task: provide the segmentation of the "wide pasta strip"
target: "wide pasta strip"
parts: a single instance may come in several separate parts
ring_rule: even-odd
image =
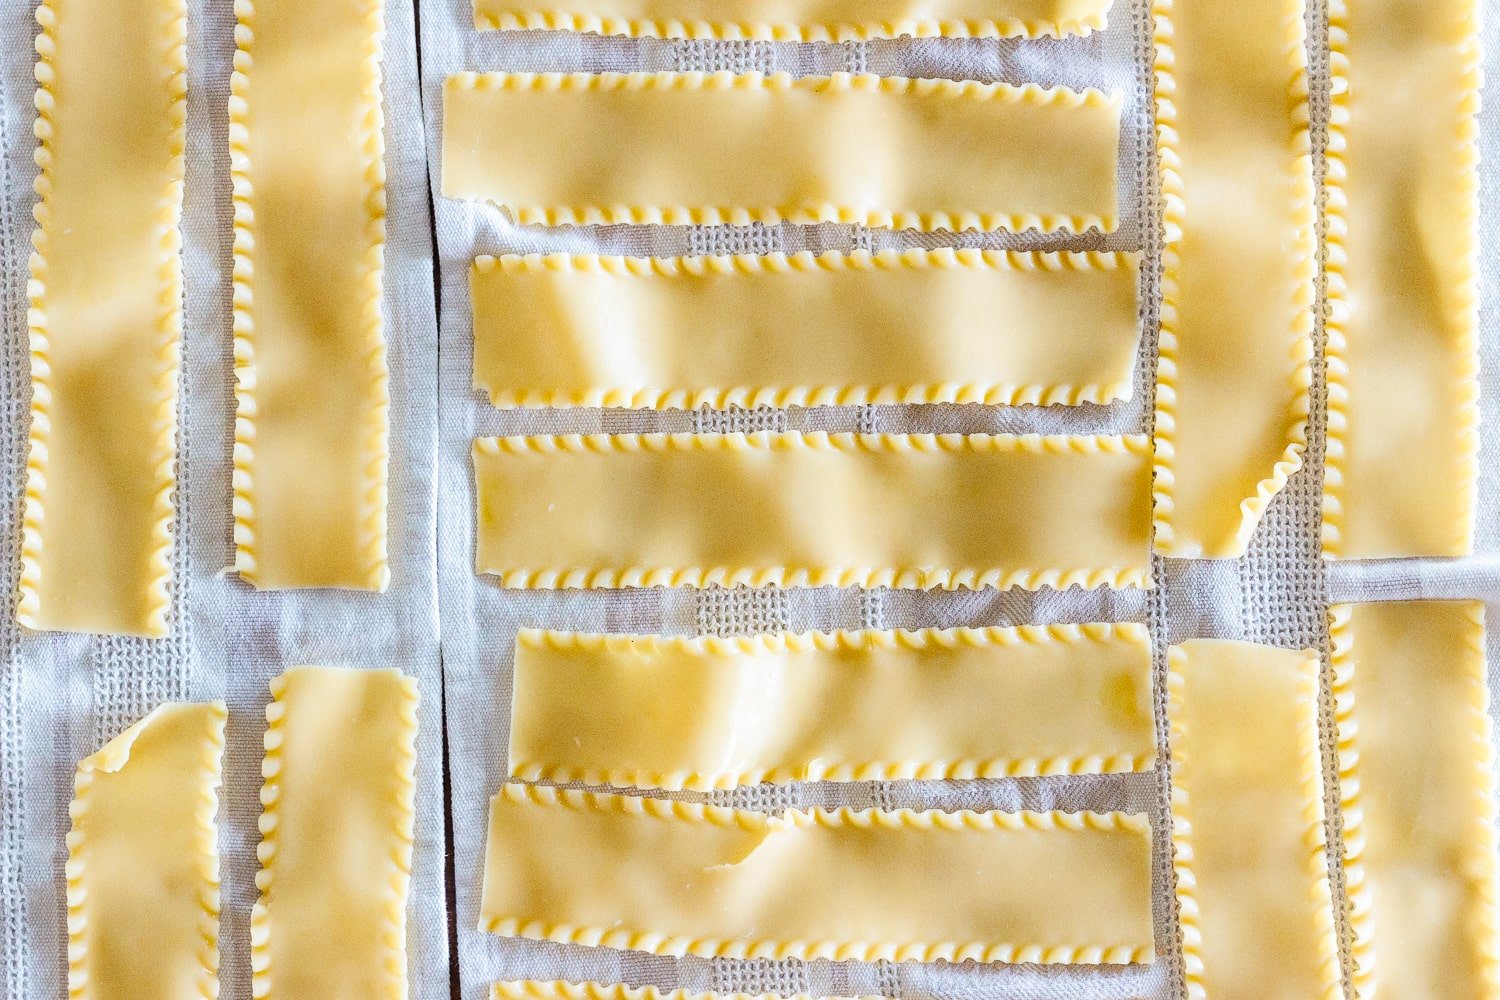
[[[1500,954],[1497,950],[1495,798],[1483,607],[1479,602],[1416,602],[1338,605],[1330,610],[1347,883],[1352,899],[1354,978],[1360,997],[1401,1000],[1431,997],[1500,997]]]
[[[770,781],[953,779],[1128,772],[1148,769],[1155,758],[1148,636],[1140,624],[1092,624],[1001,628],[787,634],[734,638],[689,638],[523,631],[517,641],[509,759],[512,778],[655,788],[707,790]]]
[[[1169,717],[1171,734],[1173,843],[1188,996],[1200,1000],[1230,1000],[1290,997],[1332,1000],[1340,995],[1340,974],[1325,856],[1323,794],[1317,715],[1319,662],[1316,654],[1221,640],[1195,640],[1169,648]]]
[[[726,73],[549,74],[463,73],[448,78],[444,99],[443,192],[447,197],[486,200],[505,206],[522,224],[836,222],[928,230],[1113,230],[1117,223],[1117,174],[1121,97],[1103,92],[842,74],[801,78]]]
[[[578,255],[479,257],[472,268],[475,384],[501,406],[589,405],[671,408],[957,402],[1005,405],[1105,403],[1129,397],[1140,334],[1137,301],[1138,264],[1134,254],[1030,253],[944,249],[929,251],[666,258],[633,258]]]
[[[1304,0],[1155,0],[1156,112],[1166,223],[1157,406],[1156,540],[1164,555],[1189,558],[1225,558],[1243,555],[1268,504],[1300,466],[1305,447],[1316,274],[1316,206],[1308,132]]]
[[[778,0],[756,3],[752,17],[726,21],[724,5],[692,0],[475,0],[475,26],[481,29],[586,31],[609,35],[693,39],[741,39],[817,42],[902,37],[1059,37],[1104,29],[1112,0],[918,0]]]
[[[500,934],[671,954],[746,957],[1081,963],[1152,962],[1149,828],[1143,816],[1114,813],[793,812],[777,816],[669,801],[511,784],[492,799],[480,929]]]
[[[261,893],[251,915],[253,995],[281,1000],[319,997],[377,996],[398,999],[407,996],[406,909],[413,847],[415,742],[418,699],[417,682],[394,669],[368,670],[296,667],[273,679],[267,717],[257,888]]]
[[[815,1000],[812,994],[800,994],[790,997],[767,994],[731,994],[689,991],[684,989],[664,990],[652,986],[638,987],[589,981],[578,983],[560,980],[505,980],[491,984],[491,1000]],[[826,1000],[856,1000],[855,998],[834,998]],[[862,997],[857,1000],[875,1000],[875,997]]]
[[[234,566],[242,578],[260,588],[330,587],[382,591],[388,582],[387,552],[388,376],[384,343],[382,286],[385,209],[381,61],[384,0],[237,0],[238,31],[230,106],[230,138],[234,201],[234,345],[238,403],[234,453]]]
[[[184,171],[186,10],[182,0],[127,0],[104,4],[78,0],[43,0],[37,8],[36,191],[27,314],[32,392],[21,545],[18,621],[33,629],[158,636],[167,632],[178,366],[181,326],[180,216]]]
[[[781,586],[890,586],[928,589],[1140,586],[1149,583],[1150,446],[1144,437],[1039,437],[761,433],[479,438],[473,450],[477,495],[476,571],[495,574],[505,587],[557,588],[726,585]]]
[[[218,938],[220,905],[218,838],[215,824],[227,712],[223,703],[173,704],[160,706],[78,765],[67,846],[68,995],[75,1000],[200,1000],[217,995],[219,959]]]
[[[1328,330],[1329,434],[1324,497],[1323,544],[1325,555],[1343,558],[1464,556],[1472,551],[1477,482],[1478,428],[1478,113],[1482,75],[1478,0],[1335,0],[1330,5],[1334,105],[1327,188],[1329,212],[1328,283],[1332,308]]]

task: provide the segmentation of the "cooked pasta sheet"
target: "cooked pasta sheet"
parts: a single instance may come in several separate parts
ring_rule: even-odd
[[[724,73],[548,74],[464,73],[448,78],[444,96],[443,192],[447,197],[490,201],[508,208],[522,224],[836,222],[928,230],[1113,230],[1116,226],[1121,96],[1104,92],[842,74],[826,77]]]
[[[1006,405],[1105,403],[1129,397],[1139,339],[1137,259],[1130,254],[941,251],[666,258],[633,258],[578,255],[479,257],[472,271],[475,384],[501,406],[616,406],[674,408],[958,402]]]
[[[877,960],[963,960],[1091,964],[1153,961],[1149,827],[1143,815],[1086,813],[794,812],[779,817],[678,802],[510,784],[493,797],[480,927],[494,933],[672,954]]]

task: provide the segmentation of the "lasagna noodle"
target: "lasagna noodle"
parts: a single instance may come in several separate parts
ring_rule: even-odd
[[[931,436],[759,434],[498,438],[476,440],[473,453],[477,488],[477,571],[497,575],[506,587],[578,587],[751,585],[943,588],[1141,586],[1149,581],[1149,443],[1142,437]]]
[[[1262,1000],[1269,997],[1332,1000],[1340,995],[1340,974],[1324,845],[1323,791],[1317,717],[1319,660],[1316,654],[1221,640],[1194,640],[1169,649],[1169,717],[1171,726],[1173,842],[1188,996],[1213,1000]]]
[[[1008,628],[818,633],[721,639],[522,632],[517,640],[509,759],[512,778],[705,791],[767,781],[954,779],[1142,771],[1154,762],[1149,643],[1144,626],[1094,624]]]
[[[468,73],[448,78],[444,106],[443,191],[447,197],[488,200],[509,208],[521,224],[840,222],[928,230],[1040,229],[1078,231],[1115,229],[1121,99],[1118,94],[842,74],[811,77],[686,73],[571,75]]]
[[[181,326],[180,214],[184,169],[186,12],[182,0],[126,0],[103,4],[78,0],[44,0],[37,9],[36,122],[38,175],[28,315],[32,393],[29,450],[25,485],[18,620],[32,629],[154,636],[167,634],[178,363]]]
[[[76,1000],[198,1000],[216,995],[218,982],[219,864],[215,818],[227,711],[223,703],[162,705],[78,765],[67,846],[68,995]]]
[[[1088,33],[1105,27],[1112,0],[912,0],[773,0],[755,4],[753,19],[724,20],[725,6],[696,0],[510,0],[475,0],[475,23],[477,28],[509,30],[554,29],[634,36],[703,39],[745,39],[791,41],[840,41],[900,37],[1055,37]]]
[[[385,209],[380,61],[384,9],[382,0],[240,0],[230,130],[235,212],[234,327],[238,409],[234,455],[235,566],[242,578],[261,588],[331,587],[380,591],[386,584],[387,370],[383,335],[382,278]]]
[[[473,267],[474,382],[500,406],[564,405],[673,407],[957,402],[1007,405],[1103,403],[1129,397],[1139,337],[1136,257],[1124,254],[1022,253],[946,249],[933,251],[678,258],[631,258],[578,255],[480,257]]]
[[[1360,996],[1391,1000],[1424,1000],[1431,997],[1500,998],[1500,973],[1496,952],[1495,809],[1483,604],[1468,601],[1359,604],[1334,607],[1331,612],[1346,873],[1352,899],[1354,977]]]
[[[414,758],[418,697],[416,682],[393,669],[367,670],[295,667],[272,681],[266,734],[257,902],[252,913],[251,941],[255,996],[286,1000],[344,1000],[377,996],[397,999],[407,997],[406,910],[413,843]]]
[[[1157,413],[1157,542],[1168,556],[1219,558],[1242,556],[1267,505],[1299,467],[1305,446],[1316,270],[1316,211],[1307,124],[1304,0],[1156,0],[1156,108],[1166,226]]]
[[[1148,962],[1153,960],[1149,828],[1142,815],[1081,813],[793,812],[780,817],[677,802],[508,784],[493,798],[480,927],[494,933],[672,954],[747,957],[1096,963]]]
[[[1328,335],[1329,435],[1324,507],[1324,551],[1332,557],[1456,557],[1472,552],[1478,452],[1478,178],[1477,119],[1482,79],[1478,0],[1336,0],[1331,6],[1335,106],[1329,168],[1329,295],[1333,302]]]

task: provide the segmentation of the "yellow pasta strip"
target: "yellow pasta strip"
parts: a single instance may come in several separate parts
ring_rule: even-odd
[[[1334,0],[1330,4],[1331,67],[1335,78],[1328,175],[1328,285],[1332,309],[1328,326],[1329,435],[1324,498],[1323,543],[1325,555],[1343,558],[1462,556],[1473,551],[1478,451],[1478,112],[1482,79],[1479,0]]]
[[[413,846],[415,741],[418,699],[417,683],[394,669],[368,670],[296,667],[273,679],[267,717],[257,888],[261,893],[251,915],[253,993],[257,1000],[350,1000],[373,997],[402,1000],[407,996],[406,909]]]
[[[734,638],[686,638],[523,631],[517,641],[509,761],[512,778],[705,791],[767,781],[827,780],[956,779],[1140,771],[1150,768],[1155,756],[1148,638],[1144,626],[1097,624],[1006,628],[789,634]]]
[[[698,992],[681,989],[668,991],[652,987],[632,987],[621,984],[606,984],[595,982],[576,983],[567,981],[511,980],[492,983],[491,1000],[820,1000],[809,994],[798,994],[792,997],[764,994],[733,994]],[[847,998],[834,997],[827,1000],[875,1000],[875,997]]]
[[[837,222],[927,230],[1054,229],[1112,231],[1116,226],[1120,96],[1114,93],[870,76],[797,77],[725,73],[589,74],[458,74],[447,79],[444,107],[443,190],[447,197],[488,200],[503,205],[523,224]]]
[[[1316,654],[1221,640],[1194,640],[1169,649],[1169,718],[1171,726],[1173,845],[1188,997],[1192,1000],[1260,1000],[1273,997],[1332,1000],[1340,995],[1340,973],[1324,847],[1323,791],[1317,717],[1319,660]]]
[[[159,636],[167,634],[178,363],[181,327],[180,215],[184,170],[186,12],[183,0],[42,0],[37,8],[36,177],[28,315],[32,393],[22,535],[18,621],[32,629]]]
[[[73,1000],[212,1000],[218,995],[219,859],[215,821],[227,709],[222,703],[162,705],[78,765],[67,845],[68,996]]]
[[[480,927],[493,933],[671,954],[746,957],[1083,963],[1152,962],[1149,829],[1144,817],[1119,813],[792,812],[778,817],[672,801],[589,793],[511,784],[493,798]]]
[[[475,25],[481,29],[520,30],[550,29],[643,37],[796,41],[841,41],[901,37],[1054,37],[1088,33],[1105,27],[1111,0],[906,0],[762,0],[736,20],[722,20],[728,13],[724,5],[700,0],[529,0],[475,0]]]
[[[386,548],[388,378],[383,330],[382,286],[385,206],[381,89],[384,0],[235,0],[238,23],[229,130],[235,213],[234,342],[238,406],[234,454],[235,568],[243,579],[262,589],[329,587],[383,591],[389,579]]]
[[[1159,550],[1170,557],[1221,558],[1242,556],[1269,502],[1298,468],[1305,448],[1316,273],[1316,208],[1308,133],[1304,0],[1155,0],[1156,112],[1166,223],[1157,406],[1156,537]]]
[[[1346,876],[1352,902],[1354,981],[1361,1000],[1425,1000],[1438,997],[1500,998],[1500,944],[1497,938],[1495,801],[1483,604],[1467,601],[1378,603],[1334,606],[1331,617]]]
[[[1129,397],[1139,338],[1136,258],[1125,254],[1015,253],[946,249],[934,251],[673,258],[632,258],[579,255],[480,257],[472,272],[475,384],[501,406],[585,405],[672,408],[958,402],[1006,405],[1104,403]]]
[[[731,585],[779,586],[890,586],[928,589],[1141,586],[1149,582],[1150,462],[1148,442],[1143,437],[931,436],[759,433],[494,438],[476,440],[477,572],[497,574],[503,586],[544,588]]]

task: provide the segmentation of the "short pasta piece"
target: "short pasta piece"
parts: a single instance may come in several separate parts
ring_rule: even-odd
[[[381,59],[385,0],[236,0],[237,29],[229,130],[234,202],[234,344],[237,406],[233,471],[235,567],[242,579],[262,589],[335,588],[382,591],[387,584],[388,376],[383,325],[385,190]]]
[[[1121,96],[1101,92],[847,74],[803,78],[725,73],[551,74],[464,73],[448,78],[444,96],[443,193],[450,198],[485,200],[507,207],[521,224],[837,222],[927,230],[1113,230],[1116,226]]]
[[[406,911],[414,833],[414,774],[418,695],[416,682],[395,669],[368,670],[296,667],[273,679],[267,717],[257,888],[261,894],[251,914],[253,995],[274,1000],[378,996],[399,1000],[407,996]]]
[[[1472,552],[1477,483],[1479,366],[1478,289],[1478,113],[1482,75],[1479,0],[1333,0],[1330,7],[1334,107],[1328,171],[1328,280],[1331,311],[1328,329],[1329,434],[1323,517],[1323,552],[1332,558],[1457,557]]]
[[[1156,117],[1166,221],[1156,421],[1156,540],[1163,555],[1187,558],[1231,558],[1243,555],[1268,504],[1300,466],[1305,448],[1316,275],[1316,204],[1308,129],[1304,0],[1155,0]]]
[[[593,32],[608,35],[693,39],[742,39],[788,41],[843,41],[901,37],[1055,37],[1088,33],[1105,27],[1112,0],[914,0],[776,0],[761,2],[732,21],[723,19],[728,12],[723,5],[690,0],[475,0],[475,25],[481,29],[518,30],[545,29]]]
[[[493,438],[475,441],[473,456],[477,489],[476,570],[497,575],[502,586],[555,588],[724,585],[785,586],[890,586],[924,588],[1141,586],[1149,583],[1150,447],[1143,437],[930,436],[758,433]]]
[[[1433,997],[1500,998],[1500,958],[1497,953],[1495,797],[1483,607],[1479,602],[1418,602],[1335,605],[1331,617],[1346,878],[1352,902],[1354,981],[1359,997],[1383,1000],[1422,1000]]]
[[[676,990],[662,990],[655,987],[632,987],[621,984],[607,984],[596,982],[573,983],[569,981],[510,980],[493,983],[491,990],[491,1000],[817,1000],[811,994],[804,994],[788,997],[766,994],[730,994]],[[847,998],[831,997],[826,1000],[875,1000],[875,997]]]
[[[18,620],[26,628],[160,637],[168,631],[171,529],[174,514],[176,409],[181,325],[180,217],[183,185],[186,102],[186,8],[182,0],[44,0],[36,7],[36,196],[27,312],[32,394],[21,538]]]
[[[493,798],[480,927],[492,933],[679,955],[876,960],[961,960],[1085,964],[1149,962],[1154,958],[1150,884],[1150,830],[1143,816],[1117,813],[792,812],[779,817],[687,803],[511,784]]]
[[[1137,301],[1138,265],[1134,254],[1026,253],[945,249],[933,251],[668,258],[632,258],[585,255],[479,257],[472,271],[475,382],[500,406],[588,405],[672,408],[958,402],[1003,405],[1105,403],[1129,397],[1140,332]]]
[[[789,634],[733,638],[686,638],[523,631],[517,640],[509,759],[512,778],[655,788],[707,790],[768,781],[947,779],[1141,771],[1150,767],[1155,757],[1148,636],[1140,624]]]
[[[67,846],[68,995],[76,1000],[200,1000],[217,995],[219,959],[218,939],[220,910],[218,835],[215,823],[227,711],[222,703],[190,704],[163,704],[78,765]]]
[[[1223,640],[1194,640],[1169,648],[1169,710],[1172,762],[1173,849],[1188,995],[1193,1000],[1262,1000],[1269,997],[1333,1000],[1340,995],[1340,971],[1325,853],[1323,791],[1318,723],[1318,654]]]

